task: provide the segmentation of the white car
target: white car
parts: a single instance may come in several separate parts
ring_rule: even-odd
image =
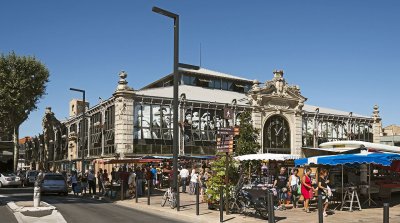
[[[17,176],[13,173],[0,173],[0,187],[12,186],[17,187],[21,185],[21,182],[20,177]]]

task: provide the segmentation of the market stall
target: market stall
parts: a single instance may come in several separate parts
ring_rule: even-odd
[[[294,167],[294,162],[292,161],[301,157],[297,155],[285,154],[263,153],[265,154],[250,154],[239,156],[232,158],[238,161],[259,161],[260,168],[256,168],[256,170],[253,169],[257,166],[253,166],[249,165],[249,171],[248,169],[249,179],[249,183],[253,184],[253,188],[256,184],[260,187],[266,187],[273,183],[274,177],[278,172],[278,167],[281,166],[290,167]]]
[[[365,152],[357,154],[346,154],[326,156],[321,156],[305,158],[295,160],[295,166],[315,165],[341,166],[341,198],[342,210],[346,201],[345,196],[351,190],[352,197],[356,188],[352,187],[344,187],[344,166],[347,165],[358,166],[362,164],[368,164],[368,170],[367,175],[368,179],[365,185],[356,185],[356,187],[362,188],[366,188],[368,191],[368,199],[367,201],[371,202],[371,170],[370,166],[372,165],[391,166],[394,160],[400,160],[400,154],[390,153],[378,153]],[[351,203],[353,203],[353,197],[351,199]],[[358,194],[355,194],[357,197],[358,199]],[[361,207],[358,203],[360,210]],[[349,208],[352,210],[352,207]],[[399,184],[400,187],[400,181]]]

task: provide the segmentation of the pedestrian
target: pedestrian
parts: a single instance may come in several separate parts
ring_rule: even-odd
[[[180,174],[182,185],[182,192],[185,193],[186,193],[186,189],[187,181],[189,176],[189,172],[186,168],[185,165],[180,172]]]
[[[99,192],[102,196],[104,192],[104,189],[103,184],[104,186],[103,172],[102,168],[100,168],[98,174],[97,172],[97,177]]]
[[[323,204],[323,213],[324,217],[328,216],[326,212],[328,208],[329,202],[329,191],[330,189],[328,185],[329,181],[327,177],[328,177],[328,172],[326,169],[322,169],[319,173],[318,188],[318,194],[322,196]]]
[[[209,169],[207,168],[206,167],[203,174],[202,174],[200,178],[201,182],[201,191],[200,189],[201,202],[204,202],[206,200],[205,195],[207,193],[205,193],[207,189],[207,185],[208,179],[212,176],[209,173]]]
[[[104,169],[103,174],[103,181],[105,182],[109,182],[109,176],[107,170],[108,169]]]
[[[134,171],[130,168],[128,170],[129,175],[128,182],[129,187],[128,185],[129,190],[128,188],[129,197],[131,198],[134,198],[135,197],[136,183],[136,175]]]
[[[122,186],[123,184],[123,189],[124,197],[125,197],[127,193],[126,193],[129,187],[129,172],[128,174],[126,166],[124,166],[122,172],[120,174],[121,180]]]
[[[280,173],[275,177],[275,181],[274,182],[273,187],[276,187],[278,194],[278,209],[280,210],[284,210],[286,209],[285,204],[286,199],[287,201],[288,183],[288,178],[285,167],[281,167],[280,169]]]
[[[88,186],[88,182],[87,178],[88,170],[86,170],[86,172],[82,174],[81,179],[82,191],[83,189],[84,194],[86,194],[86,191]]]
[[[152,175],[152,186],[155,187],[157,186],[157,169],[153,166],[155,165],[152,165],[150,170]]]
[[[77,177],[77,172],[75,171],[73,171],[71,176],[70,179],[72,190],[75,196],[76,195],[77,195],[76,187],[77,185],[78,180]]]
[[[289,190],[291,193],[291,199],[293,203],[293,207],[296,208],[297,208],[297,204],[298,198],[299,195],[298,190],[301,186],[300,183],[300,179],[298,175],[298,169],[297,168],[293,169],[293,174],[289,177]]]
[[[144,177],[143,178],[143,173],[140,167],[138,166],[136,169],[136,174],[135,172],[136,176],[136,188],[138,196],[139,197],[143,195],[143,190],[142,186]]]
[[[92,194],[92,191],[95,196],[96,192],[96,187],[95,176],[93,170],[90,170],[88,174],[87,180],[88,179],[89,190],[89,194]]]
[[[307,211],[305,212],[310,213],[309,206],[309,202],[311,198],[312,198],[314,194],[313,193],[314,188],[312,187],[310,173],[311,175],[311,169],[307,167],[305,170],[305,173],[302,178],[301,192],[304,198],[304,211]]]
[[[195,195],[195,186],[197,182],[198,184],[199,180],[199,175],[197,171],[195,170],[197,169],[192,169],[194,170],[194,174],[192,171],[190,182],[189,191],[190,189],[189,194],[193,195],[194,193]]]
[[[116,177],[117,173],[115,170],[115,167],[113,167],[111,173],[111,181],[114,182],[118,181],[117,176]]]

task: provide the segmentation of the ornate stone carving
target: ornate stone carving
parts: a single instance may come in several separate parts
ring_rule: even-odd
[[[297,115],[301,115],[302,109],[304,105],[305,100],[300,100],[297,105],[295,109],[295,114]]]
[[[268,103],[265,107],[271,109],[271,108],[275,110],[281,110],[288,109],[290,108],[289,104],[283,101],[276,101]]]
[[[381,119],[379,114],[380,110],[379,112],[379,107],[378,105],[374,105],[373,116],[372,116],[374,120],[375,123],[379,122],[380,120],[381,122]]]
[[[287,90],[285,79],[283,77],[283,70],[276,70],[272,73],[274,73],[274,78],[273,78],[275,89],[276,90],[272,93],[279,96],[284,96],[286,92],[286,88]]]
[[[126,80],[127,76],[128,76],[126,72],[125,71],[121,71],[119,74],[120,80],[118,82],[117,91],[131,91],[134,90],[127,85],[129,83]]]
[[[250,91],[254,93],[256,93],[260,91],[260,85],[259,87],[260,83],[258,80],[254,80],[253,83],[253,85]]]

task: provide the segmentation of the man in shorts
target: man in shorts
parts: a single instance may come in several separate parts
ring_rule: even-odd
[[[278,194],[278,210],[284,210],[286,209],[285,204],[286,199],[287,201],[288,182],[288,176],[286,172],[286,168],[281,166],[279,174],[276,175],[275,180],[273,186],[276,187]]]

